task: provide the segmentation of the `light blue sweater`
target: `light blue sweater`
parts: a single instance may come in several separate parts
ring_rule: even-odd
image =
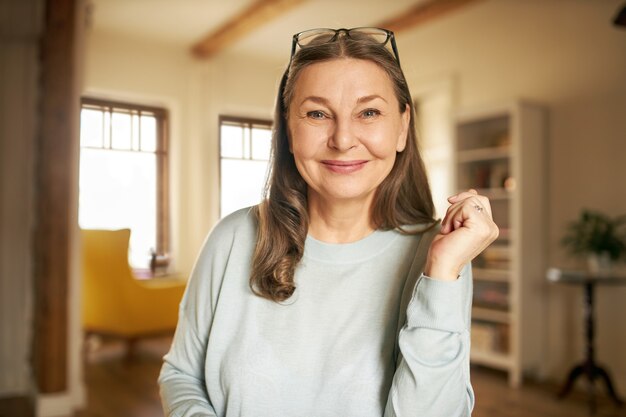
[[[248,208],[228,216],[213,229],[200,253],[181,304],[178,327],[170,351],[165,357],[159,380],[165,415],[173,417],[209,416],[224,417],[313,417],[470,416],[474,401],[469,375],[469,335],[471,300],[471,271],[468,265],[456,281],[437,281],[422,274],[427,251],[434,232],[406,236],[394,231],[376,231],[362,240],[347,244],[328,244],[307,237],[303,258],[295,273],[296,293],[284,303],[274,303],[253,294],[249,287],[250,267],[256,236],[255,220]]]

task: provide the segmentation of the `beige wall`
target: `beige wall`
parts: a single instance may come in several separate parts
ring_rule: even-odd
[[[549,110],[549,190],[548,213],[549,262],[553,265],[572,264],[558,244],[566,222],[576,217],[581,207],[593,207],[613,214],[626,213],[626,195],[621,184],[626,180],[626,137],[626,30],[613,29],[610,21],[621,2],[617,0],[595,1],[577,0],[547,1],[487,0],[397,37],[403,66],[409,80],[453,78],[455,105],[464,108],[524,98],[544,103]],[[89,40],[86,79],[87,91],[138,99],[169,107],[172,113],[174,227],[180,270],[187,273],[205,235],[216,220],[218,211],[217,150],[217,115],[222,114],[270,117],[277,83],[284,62],[268,62],[224,55],[204,63],[192,61],[185,50],[119,38],[108,34],[94,33]],[[582,356],[580,292],[577,288],[547,286],[549,334],[536,336],[538,341],[545,340],[546,370],[550,376],[561,378],[568,367]],[[616,319],[626,317],[626,287],[609,289],[603,287],[598,294],[598,354],[601,361],[610,365],[622,394],[626,391],[626,322]]]

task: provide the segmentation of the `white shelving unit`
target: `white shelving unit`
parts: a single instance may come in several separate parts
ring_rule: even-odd
[[[546,193],[547,175],[545,154],[547,113],[541,106],[523,102],[512,102],[501,105],[459,112],[455,120],[455,136],[456,186],[459,191],[473,188],[490,198],[494,219],[500,230],[500,237],[474,261],[474,302],[472,324],[472,362],[508,372],[510,385],[519,386],[526,374],[539,374],[544,342],[545,283],[543,278],[546,266]]]

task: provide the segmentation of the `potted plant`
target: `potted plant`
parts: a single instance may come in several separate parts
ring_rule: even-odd
[[[573,254],[587,255],[588,265],[591,272],[600,272],[610,269],[611,262],[620,259],[626,252],[626,232],[622,229],[626,224],[626,215],[612,218],[600,212],[583,209],[578,220],[569,223],[566,234],[562,240],[562,244]]]

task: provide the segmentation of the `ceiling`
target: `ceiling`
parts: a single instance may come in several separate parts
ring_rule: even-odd
[[[247,8],[257,0],[92,0],[92,11],[91,18],[93,30],[164,43],[172,44],[188,49]],[[274,59],[283,59],[289,52],[292,34],[307,29],[321,27],[346,27],[371,26],[383,21],[397,16],[426,0],[305,0],[252,30],[226,48],[228,52],[253,55],[262,51],[265,56]]]

